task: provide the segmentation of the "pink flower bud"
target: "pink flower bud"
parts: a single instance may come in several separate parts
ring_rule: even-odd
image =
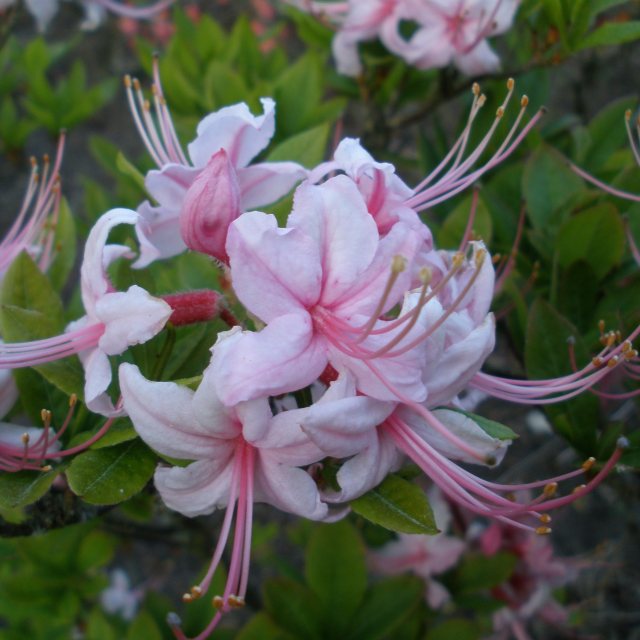
[[[208,163],[192,184],[186,194],[180,215],[180,225],[182,238],[189,248],[212,256],[227,264],[228,258],[225,248],[228,227],[240,214],[240,190],[235,169],[231,163],[225,150],[222,149],[212,155]]]

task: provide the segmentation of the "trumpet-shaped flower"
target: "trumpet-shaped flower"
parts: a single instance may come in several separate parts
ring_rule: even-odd
[[[145,181],[147,191],[158,204],[144,203],[138,209],[141,216],[137,229],[141,247],[140,257],[134,266],[143,267],[156,259],[174,256],[189,248],[206,252],[222,260],[226,258],[224,248],[228,226],[241,212],[273,203],[288,193],[298,181],[306,177],[306,170],[294,162],[265,162],[249,165],[253,158],[268,146],[275,130],[275,103],[267,97],[261,100],[264,113],[254,117],[245,103],[226,107],[208,115],[198,124],[196,137],[188,146],[188,160],[177,137],[161,88],[157,65],[155,72],[154,99],[157,115],[157,125],[152,118],[149,103],[144,99],[138,81],[127,78],[125,82],[132,114],[143,141],[159,169],[148,172]]]
[[[128,247],[106,244],[110,229],[119,224],[135,224],[139,216],[134,211],[123,209],[114,209],[103,215],[92,229],[87,240],[81,272],[81,292],[86,315],[68,326],[66,332],[59,336],[31,342],[0,345],[0,368],[16,368],[32,366],[75,354],[79,355],[85,370],[85,402],[91,410],[108,416],[119,412],[113,405],[107,393],[112,374],[108,356],[120,354],[132,345],[145,342],[161,331],[173,310],[165,301],[153,297],[139,286],[133,285],[125,292],[114,291],[106,272],[108,265],[117,258],[130,255]]]
[[[167,506],[189,517],[206,514],[225,507],[226,513],[217,545],[209,569],[201,582],[185,594],[184,600],[188,602],[206,593],[229,538],[235,513],[235,532],[225,592],[212,600],[218,611],[207,628],[197,636],[198,640],[208,637],[225,611],[243,605],[248,583],[253,506],[253,502],[266,502],[284,511],[314,519],[323,519],[327,514],[327,506],[321,502],[315,482],[301,467],[319,460],[323,454],[299,428],[299,410],[282,412],[274,417],[266,397],[243,402],[231,407],[222,405],[210,380],[216,365],[216,350],[227,340],[233,340],[237,330],[221,337],[213,351],[214,357],[196,393],[173,383],[147,381],[133,365],[121,364],[120,379],[125,408],[142,438],[154,449],[163,455],[194,461],[185,467],[158,466],[154,483]],[[175,636],[181,640],[185,637],[178,624],[173,624]]]
[[[419,240],[400,222],[381,239],[376,226],[355,184],[345,176],[338,176],[319,186],[304,184],[296,191],[293,210],[284,229],[278,227],[275,218],[259,212],[245,213],[231,225],[227,245],[234,291],[246,308],[267,326],[260,333],[246,332],[235,341],[220,344],[216,383],[221,400],[229,405],[255,397],[292,391],[306,386],[315,380],[330,363],[337,371],[346,368],[357,377],[360,389],[365,393],[386,399],[397,399],[396,391],[420,401],[427,395],[420,377],[424,362],[421,344],[409,349],[404,347],[422,334],[430,307],[425,303],[412,311],[403,309],[407,322],[393,323],[377,319],[400,301],[409,287],[410,270],[404,267],[412,261]],[[384,362],[384,379],[380,379],[373,363]]]

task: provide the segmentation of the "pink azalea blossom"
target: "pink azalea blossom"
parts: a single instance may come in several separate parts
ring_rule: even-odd
[[[229,407],[222,404],[216,395],[212,384],[218,347],[238,334],[237,330],[221,335],[212,360],[196,393],[170,382],[150,382],[141,376],[136,367],[124,364],[120,366],[120,379],[125,408],[141,437],[154,449],[163,455],[194,461],[185,467],[158,466],[154,483],[167,506],[189,517],[210,513],[217,509],[226,508],[224,522],[210,566],[203,580],[185,595],[184,600],[188,602],[206,593],[229,539],[235,512],[235,530],[227,581],[224,593],[214,597],[213,602],[218,611],[197,640],[208,637],[226,611],[243,605],[248,582],[253,509],[253,502],[266,502],[282,510],[316,520],[326,518],[328,508],[321,501],[315,482],[301,467],[317,461],[324,455],[299,428],[301,410],[286,411],[273,417],[267,397],[255,399]],[[179,640],[185,639],[177,619],[171,617],[173,632]]]
[[[409,286],[410,272],[405,263],[410,264],[417,247],[417,239],[404,224],[398,223],[384,238],[380,238],[376,225],[354,183],[345,176],[338,176],[318,186],[303,184],[295,193],[293,210],[284,229],[279,228],[274,217],[258,212],[245,213],[231,225],[227,242],[234,291],[247,310],[267,326],[260,332],[245,332],[236,341],[223,343],[220,348],[216,382],[219,395],[225,404],[231,405],[250,398],[296,390],[314,382],[329,363],[337,370],[347,368],[358,378],[359,387],[365,393],[386,399],[394,399],[399,391],[419,401],[427,395],[419,376],[423,366],[422,347],[404,348],[425,333],[425,300],[415,309],[403,308],[404,321],[390,322],[377,319],[401,301]],[[384,364],[385,380],[379,378],[375,362]]]
[[[106,272],[108,265],[119,257],[130,256],[128,247],[106,244],[110,229],[119,224],[135,224],[139,216],[134,211],[123,209],[113,209],[102,216],[92,229],[86,243],[83,263],[81,269],[81,292],[86,314],[83,318],[71,323],[64,334],[50,338],[29,342],[0,345],[0,368],[16,368],[33,366],[75,354],[79,355],[85,370],[85,402],[91,410],[104,415],[114,415],[118,413],[107,393],[112,374],[108,356],[120,354],[132,345],[146,342],[161,330],[172,313],[171,306],[164,301],[153,297],[143,289],[134,284],[125,292],[114,291]]]
[[[453,64],[468,76],[492,72],[499,68],[499,59],[485,39],[503,33],[511,27],[519,0],[352,0],[336,3],[295,1],[291,4],[322,16],[338,25],[338,31],[333,41],[333,52],[339,72],[353,77],[363,71],[358,54],[359,43],[379,38],[388,50],[404,59],[408,63],[420,69],[438,68]],[[402,21],[413,21],[417,29],[407,39],[400,33]]]
[[[482,552],[489,556],[499,551],[508,551],[517,557],[517,562],[512,574],[507,582],[493,589],[492,596],[505,603],[505,607],[494,614],[493,619],[495,634],[491,636],[492,640],[507,640],[512,636],[520,640],[530,640],[525,628],[527,622],[534,619],[540,619],[552,625],[557,626],[567,622],[567,611],[553,598],[553,591],[573,581],[577,578],[582,563],[556,557],[549,539],[531,534],[521,530],[503,526],[498,523],[493,523],[484,532],[479,540]]]
[[[196,137],[188,146],[188,160],[178,139],[162,92],[157,64],[155,70],[154,101],[157,114],[157,125],[153,120],[148,102],[144,99],[138,81],[126,80],[130,108],[143,141],[159,169],[148,172],[145,181],[146,189],[158,205],[145,202],[139,208],[141,219],[136,227],[142,251],[134,266],[143,267],[157,259],[177,255],[188,247],[222,258],[228,225],[240,212],[273,203],[288,193],[307,174],[303,167],[293,162],[264,162],[250,165],[251,160],[268,146],[275,130],[275,103],[269,98],[260,99],[265,113],[254,117],[245,103],[226,107],[208,115],[198,124]],[[216,197],[223,193],[227,194],[220,202]],[[198,237],[205,230],[205,237]]]
[[[93,30],[104,20],[107,10],[119,15],[135,19],[149,19],[173,4],[176,0],[158,0],[146,6],[133,6],[119,0],[77,0],[84,10],[85,18],[81,25],[82,29]],[[40,31],[45,31],[59,9],[60,0],[25,0],[25,5],[34,18]],[[10,6],[16,0],[1,0],[0,9]]]
[[[432,487],[428,494],[435,521],[440,533],[433,535],[420,535],[398,534],[398,538],[370,554],[369,565],[376,572],[385,575],[395,575],[410,572],[423,579],[426,584],[426,601],[431,608],[438,609],[450,600],[450,595],[446,588],[432,577],[455,567],[467,547],[467,542],[447,534],[451,524],[451,513],[447,503],[439,492]]]

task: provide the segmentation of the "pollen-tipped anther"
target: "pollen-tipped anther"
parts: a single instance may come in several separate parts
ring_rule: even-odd
[[[407,264],[407,260],[404,256],[397,255],[393,257],[392,262],[391,269],[393,273],[398,274],[402,273],[406,268]]]
[[[594,457],[589,457],[581,466],[581,467],[585,473],[586,472],[590,471],[594,464],[595,464],[596,460]]]
[[[544,524],[548,524],[552,521],[552,517],[548,514],[546,513],[542,513],[544,514],[540,514],[538,518],[540,522]]]
[[[539,535],[549,535],[552,531],[551,527],[542,526],[535,529],[535,533]]]
[[[230,608],[241,608],[245,606],[245,602],[244,598],[232,594],[231,596],[230,594],[227,601]]]
[[[558,487],[558,483],[556,482],[551,482],[544,486],[543,492],[544,496],[548,498],[552,497],[556,494]]]
[[[220,610],[224,609],[223,608],[225,603],[223,597],[217,595],[212,598],[212,605],[215,609]]]

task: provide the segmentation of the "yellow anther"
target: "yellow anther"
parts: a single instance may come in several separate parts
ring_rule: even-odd
[[[472,85],[472,91],[473,95],[478,96],[480,93],[480,85],[476,82],[475,81]]]
[[[544,486],[543,493],[545,497],[549,498],[555,495],[557,491],[558,486],[558,482],[551,482]]]
[[[428,267],[422,267],[419,272],[419,278],[423,285],[427,285],[432,281],[433,271]]]
[[[513,90],[514,86],[515,86],[515,82],[514,78],[509,77],[507,81],[507,88],[509,91]]]
[[[37,159],[34,157],[36,156],[31,156],[30,159],[30,163],[32,167],[32,168],[37,169]]]
[[[624,358],[627,360],[631,360],[637,357],[638,355],[638,351],[634,349],[632,349],[624,353]]]
[[[479,269],[482,265],[486,256],[487,252],[483,249],[479,249],[476,253],[475,258],[475,266]]]
[[[586,488],[586,484],[582,484],[575,487],[572,492],[574,494],[581,492]]]
[[[616,355],[610,358],[607,362],[607,367],[611,369],[615,367],[618,363],[620,358]]]
[[[221,610],[224,606],[224,599],[220,596],[217,595],[212,598],[212,603],[213,607],[219,610]]]
[[[540,514],[539,519],[543,524],[549,524],[552,520],[551,516],[549,514],[543,513],[544,514]]]
[[[52,466],[50,465],[45,465],[40,468],[40,471],[46,473],[52,470]]]
[[[26,446],[28,445],[30,441],[30,437],[28,433],[27,434],[26,432],[22,434],[21,439],[22,443]]]
[[[43,157],[43,162],[46,166],[47,165],[50,163],[50,158],[48,154],[44,154]]]
[[[74,392],[69,398],[69,407],[71,408],[75,406],[77,402],[77,396]]]
[[[552,532],[551,528],[545,526],[541,526],[541,527],[536,528],[535,533],[539,535],[548,535]]]
[[[598,356],[597,356],[593,358],[592,361],[593,366],[597,368],[602,366],[603,362],[602,358]]]
[[[393,257],[391,267],[392,272],[396,274],[402,273],[406,269],[407,261],[403,256],[397,255]]]
[[[522,108],[526,108],[527,107],[529,103],[529,99],[527,95],[523,95],[520,102]]]
[[[496,111],[496,118],[502,118],[504,115],[504,109],[501,105]]]
[[[479,96],[478,101],[478,106],[482,107],[485,104],[486,100],[486,96],[483,94]]]
[[[625,112],[625,118],[628,122],[630,120],[632,115],[632,111],[631,109],[627,109]]]
[[[631,341],[627,340],[626,340],[622,343],[621,348],[621,350],[623,354],[625,354],[630,350],[632,349],[632,345]]]
[[[186,603],[189,603],[193,601],[193,597],[188,593],[184,593],[182,596],[182,601]]]
[[[51,411],[46,409],[42,409],[41,412],[41,419],[45,425],[47,427],[50,423],[52,415]]]
[[[230,595],[228,598],[228,603],[231,608],[241,608],[245,606],[245,600],[242,598],[238,596],[234,595]]]
[[[149,101],[148,100],[144,100],[143,105],[143,109],[148,112],[151,110],[151,106]]]
[[[453,269],[459,269],[464,263],[465,257],[464,259],[464,254],[461,252],[457,252],[453,255],[452,260],[452,265]]]
[[[132,82],[134,90],[136,91],[140,91],[141,87],[139,80],[137,78],[133,78]]]
[[[202,589],[198,585],[191,587],[190,591],[190,595],[193,600],[197,599],[201,597],[202,595]]]
[[[126,89],[130,89],[132,85],[132,81],[131,76],[127,74],[128,75],[125,75],[123,79],[124,85]]]
[[[596,461],[597,460],[593,457],[589,457],[581,466],[581,467],[584,472],[588,472],[592,468]]]

